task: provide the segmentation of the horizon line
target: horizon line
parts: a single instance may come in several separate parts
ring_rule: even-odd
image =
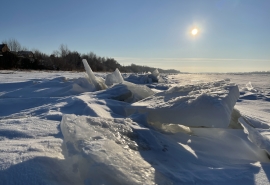
[[[176,61],[263,61],[265,62],[270,61],[270,59],[254,59],[236,58],[162,58],[164,57],[160,58],[144,58],[138,57],[140,58],[134,57],[118,57],[114,56],[116,57],[111,57],[117,60],[159,60]]]

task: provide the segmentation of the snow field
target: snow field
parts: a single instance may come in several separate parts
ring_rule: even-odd
[[[54,73],[5,71],[0,74],[0,141],[1,145],[0,154],[0,184],[265,184],[269,183],[270,173],[270,167],[267,153],[269,146],[269,82],[265,76],[213,75],[157,75],[167,83],[151,83],[139,80],[150,74],[122,74],[124,82],[120,80],[120,72],[116,71],[118,77],[107,84],[105,79],[108,74],[102,73],[91,73],[97,77],[98,87],[94,85],[89,74],[79,73],[58,72]],[[242,115],[251,125],[243,124]],[[96,91],[99,87],[107,87],[102,90]],[[190,123],[199,123],[194,128]],[[134,83],[126,82],[131,80],[131,75]],[[192,119],[194,114],[200,117]],[[230,83],[230,79],[237,84]],[[151,111],[157,111],[151,115]]]

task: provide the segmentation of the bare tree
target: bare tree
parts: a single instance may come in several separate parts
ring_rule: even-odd
[[[59,48],[59,51],[62,58],[67,56],[70,52],[67,46],[68,45],[61,44]]]
[[[56,57],[60,57],[60,52],[58,50],[54,50],[52,54],[53,55]]]
[[[29,48],[28,48],[24,46],[22,46],[21,49],[21,51],[29,51]]]
[[[2,40],[2,43],[7,44],[8,48],[12,51],[18,52],[18,51],[22,50],[21,44],[15,39],[9,39],[8,41],[4,40],[3,42]]]

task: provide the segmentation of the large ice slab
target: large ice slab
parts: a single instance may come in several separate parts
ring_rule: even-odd
[[[176,86],[166,91],[156,94],[138,102],[137,102],[126,108],[127,114],[131,114],[135,112],[146,113],[147,115],[148,122],[154,124],[161,124],[165,123],[170,124],[179,124],[187,126],[197,126],[210,127],[225,128],[229,125],[233,108],[239,96],[239,90],[237,85],[226,81],[216,81],[213,82],[181,86]]]
[[[113,119],[97,117],[90,117],[70,115],[64,115],[61,124],[61,128],[64,138],[63,144],[67,163],[73,167],[73,171],[79,173],[85,185],[86,184],[152,184],[155,179],[155,169],[139,155],[134,151],[143,150],[148,150],[161,151],[161,146],[149,129],[142,128],[135,122],[128,118],[126,119],[123,118]],[[135,140],[143,134],[148,140]]]
[[[118,69],[117,67],[116,70],[112,73],[107,75],[105,79],[105,84],[108,86],[110,86],[114,84],[115,83],[122,83],[124,80],[119,70]]]
[[[154,82],[159,82],[160,80],[159,81],[160,76],[159,72],[156,68],[152,73],[148,75],[148,78],[152,79],[150,80]]]
[[[63,150],[65,157],[66,168],[80,175],[81,181],[87,184],[191,184],[204,184],[210,181],[214,184],[236,184],[239,182],[250,182],[250,177],[260,169],[253,164],[258,161],[263,162],[264,168],[269,160],[264,151],[259,149],[258,147],[248,140],[247,135],[240,129],[208,128],[191,128],[193,135],[181,133],[168,135],[156,131],[142,126],[143,118],[139,115],[129,118],[110,118],[83,116],[64,115],[61,124],[61,130],[63,134]],[[263,182],[268,179],[264,177]],[[236,177],[235,174],[242,174]]]
[[[85,60],[84,58],[82,61],[85,69],[88,76],[88,79],[90,82],[91,83],[95,86],[96,90],[100,90],[108,88],[107,87],[105,84],[104,80],[103,80],[100,78],[95,77],[95,76],[91,68],[87,62],[86,58]]]

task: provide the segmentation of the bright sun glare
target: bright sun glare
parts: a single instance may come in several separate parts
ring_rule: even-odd
[[[196,34],[197,36],[198,30],[199,29],[194,28],[191,32],[191,34],[195,36]]]

